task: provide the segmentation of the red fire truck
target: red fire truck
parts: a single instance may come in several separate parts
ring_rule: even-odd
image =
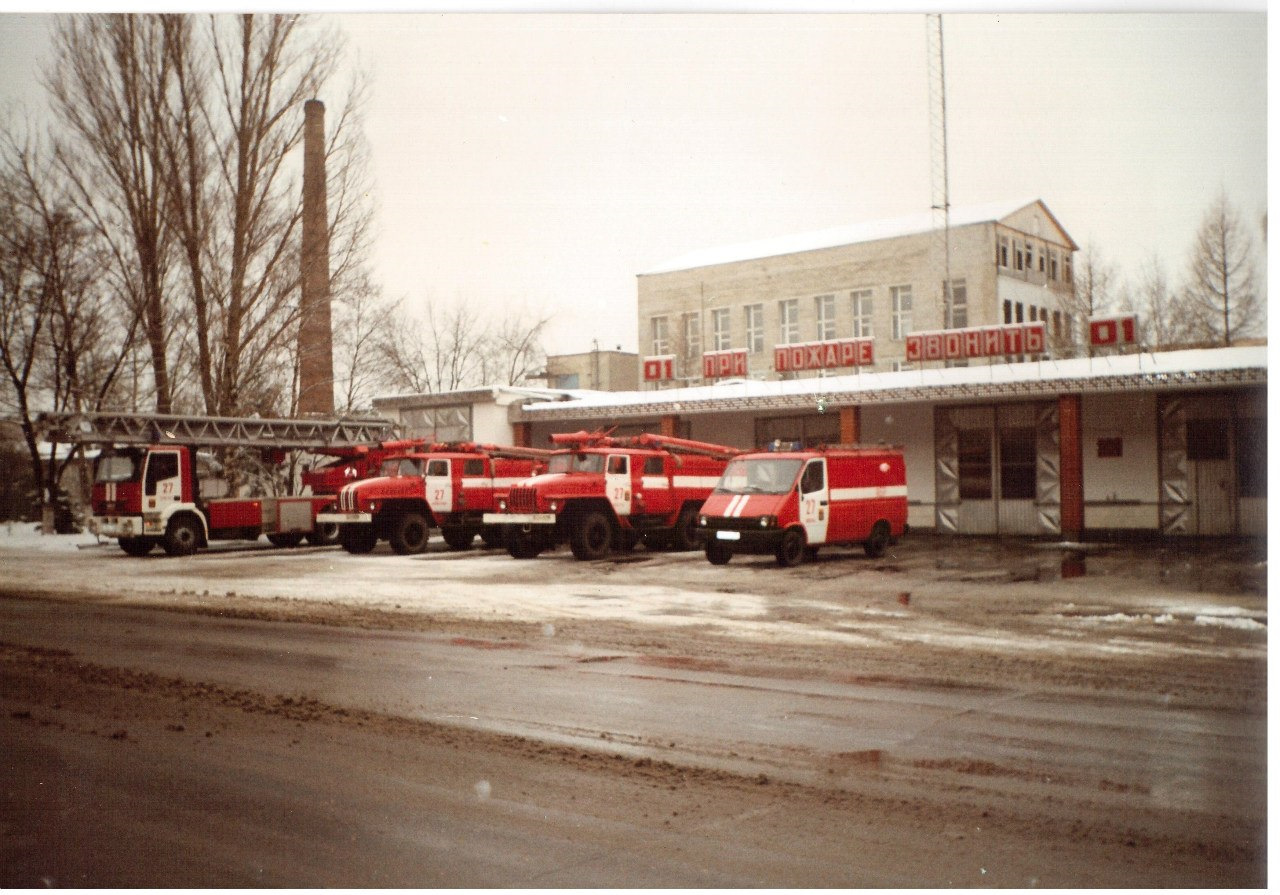
[[[903,453],[900,448],[836,446],[822,449],[744,454],[731,462],[698,517],[698,531],[705,544],[705,555],[712,564],[726,564],[735,553],[773,553],[781,566],[793,566],[815,555],[820,546],[862,544],[867,555],[875,558],[907,530],[907,491]]]
[[[143,557],[159,544],[170,555],[189,555],[212,540],[256,539],[264,533],[275,546],[296,547],[305,538],[312,544],[332,543],[337,531],[317,524],[316,512],[332,502],[339,486],[377,470],[385,456],[420,443],[413,441],[381,441],[393,428],[387,420],[283,420],[105,413],[101,414],[46,414],[39,419],[48,437],[60,442],[107,445],[96,459],[90,528],[98,535],[115,538],[126,553]],[[228,486],[211,454],[199,452],[201,447],[248,447],[260,449],[264,463],[279,464],[289,450],[335,458],[301,474],[303,485],[313,493],[297,496],[227,497]]]
[[[503,527],[509,554],[517,558],[532,558],[568,539],[575,558],[582,560],[603,558],[614,547],[627,550],[642,540],[651,548],[693,549],[696,545],[695,534],[698,511],[731,458],[741,451],[726,446],[650,434],[616,438],[602,432],[553,434],[552,442],[563,447],[551,456],[546,473],[512,486],[505,501],[499,500],[497,512],[484,514],[484,523]]]
[[[431,528],[439,528],[448,547],[457,550],[468,548],[478,533],[489,547],[499,545],[500,530],[482,523],[482,516],[495,508],[495,500],[505,497],[512,484],[542,471],[550,451],[537,449],[462,442],[433,444],[411,452],[404,452],[385,458],[379,476],[343,486],[335,503],[317,518],[322,523],[339,525],[339,541],[350,554],[368,553],[384,538],[397,554],[415,554],[425,551]]]

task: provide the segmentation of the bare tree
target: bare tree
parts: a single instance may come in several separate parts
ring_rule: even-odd
[[[63,174],[74,188],[79,209],[109,246],[110,271],[117,290],[140,319],[149,349],[156,408],[160,413],[172,410],[173,394],[170,372],[170,319],[175,312],[166,290],[172,242],[164,213],[163,166],[158,154],[164,122],[164,99],[172,85],[172,72],[162,44],[159,18],[146,16],[82,15],[63,17],[55,34],[54,55],[45,77],[54,110],[66,132],[57,149]]]
[[[367,407],[378,389],[392,381],[394,374],[388,363],[388,353],[381,349],[378,340],[386,333],[393,331],[398,305],[384,301],[375,286],[366,276],[357,281],[349,281],[334,300],[334,324],[335,376],[339,397],[335,406],[340,413],[352,413]]]
[[[427,305],[426,319],[415,325],[407,325],[406,316],[399,307],[387,318],[390,327],[383,332],[378,345],[391,387],[417,393],[434,393],[487,384],[520,384],[546,365],[539,339],[550,318],[545,316],[530,318],[523,312],[507,316],[497,323],[480,319],[471,302],[458,299],[448,304],[432,302]]]
[[[48,169],[44,155],[9,131],[0,144],[0,295],[0,357],[6,376],[7,391],[20,424],[47,524],[53,520],[53,505],[64,470],[75,459],[75,449],[59,456],[58,444],[50,444],[47,461],[40,452],[40,436],[33,423],[33,408],[67,411],[98,410],[114,393],[140,317],[117,320],[112,311],[122,305],[109,301],[97,277],[103,259],[92,230],[74,215],[71,201],[59,188],[64,182]]]
[[[1190,319],[1185,306],[1185,297],[1170,287],[1164,265],[1158,255],[1152,254],[1141,266],[1130,292],[1131,310],[1137,315],[1143,343],[1153,350],[1165,350],[1186,344],[1192,337]]]
[[[1115,298],[1114,294],[1118,281],[1114,266],[1106,260],[1099,249],[1092,242],[1078,255],[1073,269],[1072,292],[1061,298],[1059,303],[1075,324],[1054,349],[1073,354],[1079,344],[1087,345],[1088,318],[1106,313],[1112,308]]]
[[[1252,236],[1242,223],[1240,217],[1223,192],[1205,213],[1190,260],[1186,297],[1199,338],[1229,346],[1240,337],[1251,335],[1265,322],[1265,307],[1256,286],[1253,258],[1254,249]]]

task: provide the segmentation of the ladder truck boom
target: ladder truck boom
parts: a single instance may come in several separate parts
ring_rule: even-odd
[[[375,444],[383,441],[393,434],[394,423],[386,419],[332,419],[328,420],[247,418],[162,414],[96,412],[92,413],[40,413],[35,424],[47,439],[70,444],[102,444],[139,445],[166,444],[209,447],[251,447],[319,451],[328,448]]]

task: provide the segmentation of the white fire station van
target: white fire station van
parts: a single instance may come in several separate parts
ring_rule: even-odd
[[[804,450],[744,454],[732,460],[699,514],[698,531],[708,560],[715,565],[727,563],[735,553],[773,553],[781,566],[795,566],[824,545],[863,545],[868,556],[877,557],[907,531],[907,493],[904,456],[899,447],[833,447]]]

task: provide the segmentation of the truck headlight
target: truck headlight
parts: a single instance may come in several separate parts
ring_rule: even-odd
[[[558,501],[550,501],[548,506],[551,513],[558,513],[559,505]]]
[[[698,521],[699,526],[703,526],[704,527],[708,524],[706,515],[700,515]]]
[[[773,528],[776,524],[776,516],[762,516],[759,520],[760,526],[763,528]]]
[[[501,512],[505,512],[507,509],[507,501],[504,499],[500,499],[498,502],[498,510]]]

